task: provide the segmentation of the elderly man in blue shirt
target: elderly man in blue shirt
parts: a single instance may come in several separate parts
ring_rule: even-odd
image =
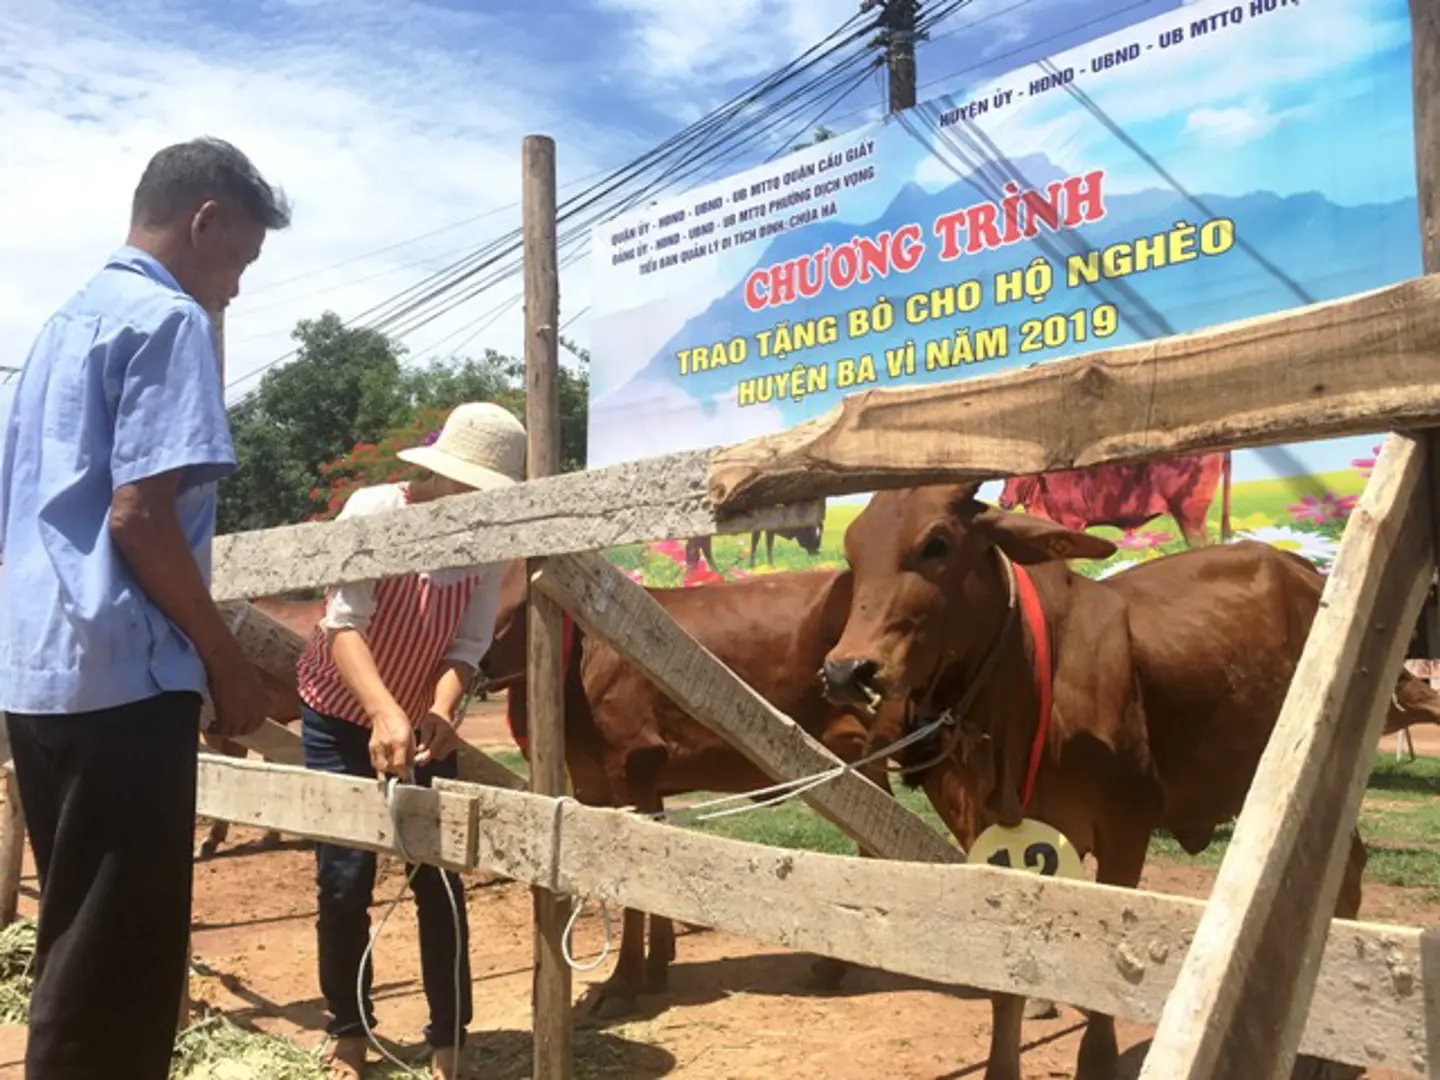
[[[6,430],[0,486],[0,696],[41,887],[26,1073],[29,1080],[167,1077],[184,980],[191,909],[197,751],[201,697],[209,693],[220,735],[245,735],[263,723],[266,690],[215,606],[209,591],[216,483],[235,468],[211,317],[237,295],[242,274],[258,256],[268,231],[288,225],[289,209],[242,153],[221,140],[201,139],[165,148],[150,161],[135,191],[128,240],[43,327],[22,369]]]

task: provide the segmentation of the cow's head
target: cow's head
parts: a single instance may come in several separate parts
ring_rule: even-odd
[[[1012,510],[1016,507],[1028,505],[1037,495],[1039,484],[1038,477],[1010,477],[1005,480],[998,502],[999,506],[1006,510]]]
[[[1001,629],[1008,597],[1005,574],[994,553],[997,548],[1021,565],[1074,558],[1109,558],[1117,548],[1110,542],[1036,516],[1007,513],[974,499],[976,485],[944,485],[877,493],[846,532],[845,549],[853,580],[849,616],[840,639],[826,657],[823,672],[827,696],[837,704],[861,706],[879,699],[929,708],[928,696],[948,671],[978,663]]]
[[[822,544],[823,530],[823,522],[815,526],[804,526],[797,529],[794,535],[796,541],[806,553],[813,557],[819,553]]]

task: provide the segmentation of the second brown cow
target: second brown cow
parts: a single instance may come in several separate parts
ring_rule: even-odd
[[[566,758],[576,799],[591,806],[630,806],[645,814],[662,811],[665,797],[700,791],[743,794],[774,782],[723,738],[687,714],[610,646],[575,629],[568,635],[565,705]],[[868,734],[856,710],[827,702],[818,673],[824,655],[839,638],[848,604],[848,576],[833,569],[770,575],[691,588],[646,590],[678,624],[757,692],[845,762],[857,761],[866,753]],[[590,1004],[603,1015],[625,1011],[638,993],[663,990],[675,951],[672,921],[651,915],[649,953],[645,955],[644,913],[626,909],[615,971]],[[526,604],[522,564],[515,564],[503,585],[495,642],[481,665],[489,679],[510,682],[507,705],[513,734],[525,748]],[[843,963],[821,959],[814,970],[817,985],[833,985],[847,968]],[[886,791],[891,791],[883,760],[859,771]]]

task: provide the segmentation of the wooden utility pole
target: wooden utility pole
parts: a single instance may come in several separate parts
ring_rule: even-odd
[[[527,458],[527,475],[532,480],[560,472],[560,424],[558,390],[558,330],[559,292],[556,229],[556,173],[554,140],[545,136],[526,136],[523,145],[523,212]],[[555,602],[531,587],[528,591],[527,721],[531,748],[531,788],[537,794],[557,797],[566,794],[562,612]],[[533,889],[535,920],[535,964],[533,988],[533,1080],[570,1080],[572,1068],[571,973],[562,951],[562,939],[570,912],[570,901],[538,886]],[[530,559],[526,569],[532,577],[538,562]]]
[[[915,43],[926,35],[915,30],[920,0],[862,0],[861,11],[867,11],[878,6],[882,8],[881,33],[877,43],[885,46],[889,92],[889,112],[895,113],[915,106],[917,89]]]

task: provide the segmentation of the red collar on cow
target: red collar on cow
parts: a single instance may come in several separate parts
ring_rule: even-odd
[[[1036,778],[1046,742],[1051,714],[1053,688],[1050,643],[1043,609],[1032,579],[1022,565],[1013,564],[1021,611],[1034,643],[1034,673],[1036,689],[1039,697],[1039,717],[1021,797],[1022,811],[1028,811],[1032,797]]]

